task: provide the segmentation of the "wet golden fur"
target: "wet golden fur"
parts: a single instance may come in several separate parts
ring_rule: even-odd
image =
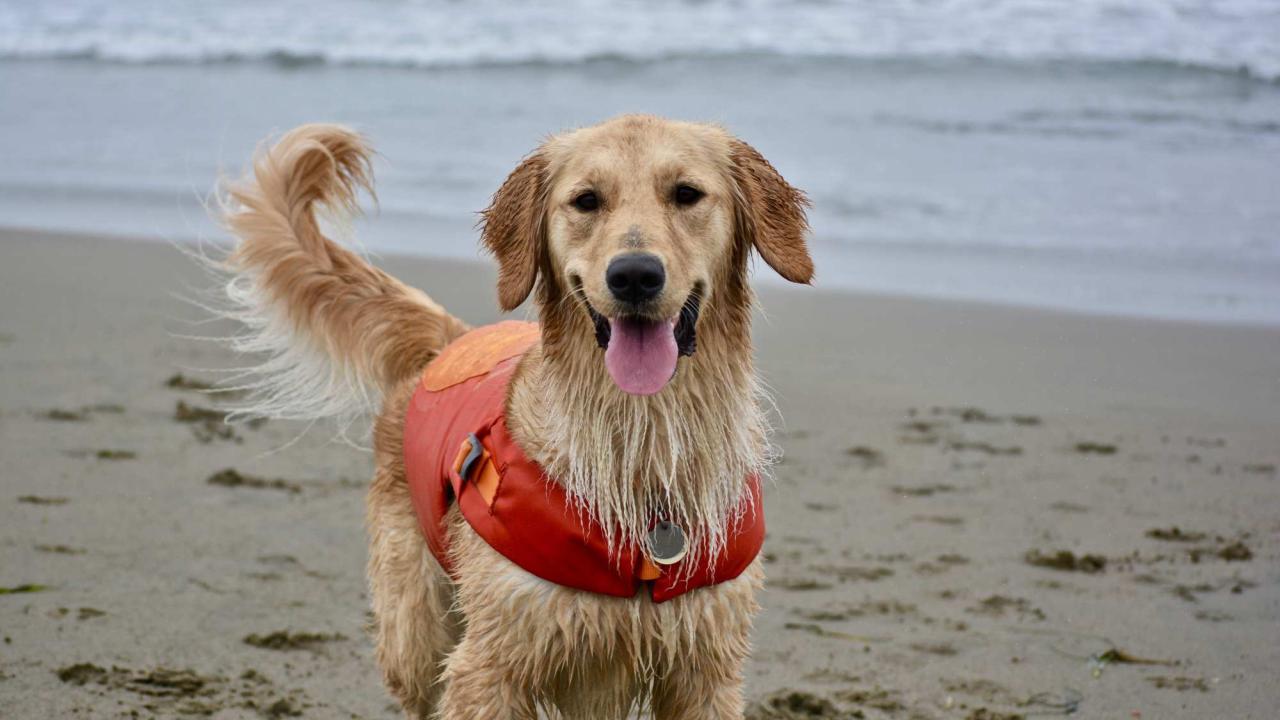
[[[381,402],[374,425],[375,473],[368,495],[369,563],[378,659],[388,686],[411,718],[535,718],[538,712],[573,718],[620,718],[646,708],[659,718],[740,718],[742,673],[762,573],[759,560],[739,578],[655,605],[643,592],[631,599],[605,597],[552,585],[513,565],[473,533],[454,508],[448,519],[456,582],[443,573],[421,534],[404,479],[401,432],[405,408],[420,370],[467,327],[422,293],[387,276],[323,235],[314,215],[320,208],[353,209],[355,189],[369,184],[368,149],[359,136],[339,126],[312,125],[296,129],[258,158],[253,176],[231,189],[228,222],[240,242],[225,263],[234,315],[249,327],[236,347],[268,354],[243,383],[256,392],[245,413],[294,417],[336,416]],[[750,348],[751,291],[746,279],[752,247],[784,278],[808,283],[813,269],[805,244],[805,200],[755,150],[718,127],[630,115],[552,138],[517,166],[484,214],[483,241],[499,263],[498,301],[511,311],[533,293],[542,329],[541,342],[522,359],[507,400],[508,421],[517,440],[617,542],[635,541],[659,507],[672,514],[691,532],[693,552],[714,552],[738,517],[746,475],[767,465],[766,429]],[[606,374],[585,302],[608,315],[614,310],[603,282],[604,267],[615,254],[637,247],[662,257],[669,277],[657,304],[665,315],[675,315],[692,291],[703,297],[696,354],[680,359],[677,374],[663,391],[646,397],[623,394]],[[706,195],[694,206],[675,205],[669,194],[674,183],[692,183]],[[584,214],[572,202],[587,187],[601,194],[601,210]]]

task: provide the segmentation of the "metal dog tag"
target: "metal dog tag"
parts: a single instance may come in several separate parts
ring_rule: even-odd
[[[687,551],[687,544],[684,531],[677,525],[667,520],[663,520],[658,522],[648,534],[649,548],[654,562],[660,565],[672,565],[680,561],[685,555]]]

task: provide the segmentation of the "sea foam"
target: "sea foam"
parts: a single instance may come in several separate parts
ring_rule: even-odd
[[[1081,0],[1047,3],[1036,0],[952,0],[939,2],[771,0],[571,0],[543,5],[504,0],[443,1],[439,0],[246,0],[150,2],[143,0],[0,0],[0,58],[75,58],[134,63],[257,61],[438,67],[496,64],[573,63],[599,59],[642,61],[667,58],[754,54],[839,58],[980,58],[1004,61],[1055,60],[1118,63],[1151,63],[1244,73],[1263,79],[1280,79],[1280,15],[1273,0]]]

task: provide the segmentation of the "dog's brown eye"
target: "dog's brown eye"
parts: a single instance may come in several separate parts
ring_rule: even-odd
[[[589,191],[581,194],[574,198],[573,205],[583,211],[593,211],[599,208],[599,197],[593,192]]]
[[[676,188],[674,196],[676,202],[681,205],[691,205],[697,202],[704,196],[703,192],[693,187],[686,185],[681,185]]]

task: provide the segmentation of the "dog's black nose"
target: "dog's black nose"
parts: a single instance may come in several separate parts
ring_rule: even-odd
[[[665,271],[661,260],[652,254],[644,253],[632,253],[616,257],[609,263],[606,273],[606,282],[613,296],[621,302],[636,304],[653,299],[662,291],[665,283]]]

